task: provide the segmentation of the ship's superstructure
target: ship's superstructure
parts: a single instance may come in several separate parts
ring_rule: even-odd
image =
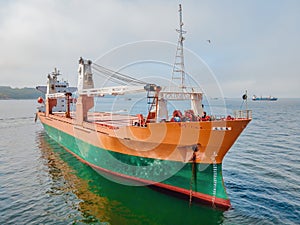
[[[35,88],[45,94],[46,99],[50,98],[55,97],[55,102],[56,102],[52,109],[52,111],[57,112],[66,112],[67,108],[66,95],[64,94],[68,93],[72,93],[76,91],[78,89],[75,87],[69,87],[69,83],[67,81],[58,79],[58,76],[61,75],[59,70],[56,69],[58,68],[54,68],[54,71],[50,74],[48,74],[47,79],[47,85],[45,86],[38,86]],[[39,107],[39,110],[44,112],[46,110],[45,109],[44,105],[43,105]]]

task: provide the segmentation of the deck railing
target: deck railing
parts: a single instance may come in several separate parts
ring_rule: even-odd
[[[248,119],[252,118],[252,110],[237,110],[235,111],[234,112],[234,118],[239,119],[246,119],[244,118]]]

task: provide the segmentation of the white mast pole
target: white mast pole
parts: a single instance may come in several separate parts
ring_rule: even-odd
[[[246,95],[246,110],[248,110],[248,97],[247,90],[245,91]]]
[[[183,42],[185,38],[182,36],[187,32],[183,30],[182,13],[182,8],[180,3],[179,5],[179,29],[176,29],[176,30],[179,34],[178,42],[177,47],[176,53],[174,67],[173,65],[172,80],[175,82],[176,79],[180,79],[180,82],[179,87],[183,89],[185,89],[186,88],[185,83],[185,74],[184,61]],[[177,73],[177,77],[176,75]]]
[[[183,27],[182,16],[182,8],[180,3],[179,5],[179,10],[180,24],[179,37],[180,47],[181,69],[181,88],[185,88],[185,78],[184,63],[183,46],[184,37],[183,36],[183,32],[184,32],[182,28]]]

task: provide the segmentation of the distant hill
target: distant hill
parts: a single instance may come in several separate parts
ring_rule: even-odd
[[[38,91],[34,88],[12,88],[8,86],[0,86],[0,99],[35,99],[43,95],[42,93]]]

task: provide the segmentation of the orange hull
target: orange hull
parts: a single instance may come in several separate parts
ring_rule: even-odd
[[[230,201],[227,195],[222,176],[222,160],[230,148],[251,119],[238,119],[192,122],[177,122],[149,123],[145,126],[133,126],[136,117],[132,117],[107,113],[89,113],[87,122],[78,123],[76,119],[68,118],[62,113],[50,114],[46,116],[44,112],[39,112],[38,116],[49,135],[82,161],[95,169],[103,175],[110,179],[110,175],[143,184],[154,186],[189,197],[190,201],[194,199],[220,208],[230,208]]]
[[[169,160],[183,162],[187,162],[191,160],[195,146],[199,150],[196,154],[196,163],[222,163],[223,158],[251,119],[221,120],[217,121],[182,122],[150,123],[145,127],[127,125],[119,127],[107,122],[103,123],[96,120],[92,122],[84,122],[81,126],[77,125],[74,119],[67,118],[59,114],[50,115],[46,118],[45,114],[40,112],[38,115],[42,123],[53,127],[92,145],[115,152],[135,156],[165,160]],[[97,113],[97,116],[104,116],[100,113]],[[96,115],[90,115],[91,119]]]

